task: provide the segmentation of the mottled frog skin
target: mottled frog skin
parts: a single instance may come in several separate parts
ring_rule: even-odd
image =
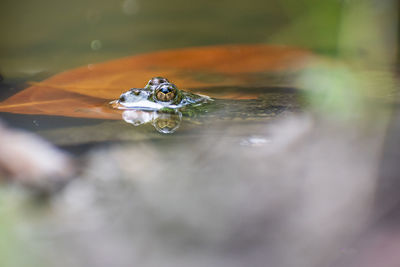
[[[144,88],[133,88],[128,91],[123,93],[118,100],[111,101],[112,107],[119,109],[153,110],[178,109],[182,107],[194,105],[196,106],[213,100],[207,96],[195,94],[178,89],[175,85],[169,82],[166,78],[160,77],[155,77],[150,80]]]

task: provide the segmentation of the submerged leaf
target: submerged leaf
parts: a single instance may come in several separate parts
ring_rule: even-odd
[[[245,87],[259,87],[286,86],[291,82],[287,78],[303,67],[306,61],[312,57],[311,53],[302,49],[279,46],[255,45],[227,45],[163,51],[124,58],[98,64],[92,64],[58,74],[40,83],[35,84],[0,103],[0,112],[53,115],[76,117],[111,119],[121,119],[121,112],[113,109],[108,105],[109,101],[117,98],[123,92],[133,87],[140,88],[153,76],[164,76],[181,88],[185,90],[197,92],[206,91],[207,95],[212,97],[236,99],[248,99],[257,98],[258,94],[251,91],[246,92]],[[217,89],[228,86],[245,88],[239,92],[233,91],[227,94],[221,94]]]

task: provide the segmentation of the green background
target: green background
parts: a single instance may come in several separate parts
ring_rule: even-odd
[[[253,43],[281,44],[305,47],[324,53],[336,54],[338,46],[338,34],[343,8],[343,1],[331,0],[324,1],[316,0],[269,0],[232,1],[224,0],[189,1],[171,0],[167,1],[153,0],[129,0],[117,1],[101,0],[65,1],[55,0],[23,1],[1,0],[0,7],[0,71],[5,78],[26,77],[43,72],[53,74],[70,68],[139,53],[175,48],[221,44]]]

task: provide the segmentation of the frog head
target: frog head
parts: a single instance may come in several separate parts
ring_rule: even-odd
[[[209,97],[198,95],[180,90],[166,79],[161,77],[155,77],[150,80],[144,88],[133,88],[126,92],[121,94],[118,100],[110,102],[113,107],[119,109],[155,110],[176,109],[186,106],[204,103],[210,100]]]
[[[121,94],[118,100],[111,102],[114,107],[121,109],[131,108],[147,110],[158,110],[164,106],[156,103],[152,100],[153,90],[141,88],[133,88],[128,91]]]

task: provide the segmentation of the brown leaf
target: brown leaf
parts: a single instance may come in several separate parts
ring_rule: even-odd
[[[119,97],[121,93],[133,87],[142,88],[151,77],[158,76],[166,77],[180,88],[196,92],[203,88],[227,86],[260,86],[260,77],[266,77],[270,74],[287,73],[298,70],[303,67],[306,61],[312,57],[311,53],[302,49],[279,46],[255,45],[227,45],[171,50],[139,55],[115,60],[103,63],[85,66],[58,74],[40,83],[35,84],[19,93],[0,103],[0,112],[6,112],[26,114],[37,114],[109,119],[120,119],[120,112],[111,108],[108,102]],[[244,92],[223,95],[207,90],[207,95],[235,99],[243,99],[256,98],[257,94]],[[270,86],[268,79],[264,81],[266,86]]]

